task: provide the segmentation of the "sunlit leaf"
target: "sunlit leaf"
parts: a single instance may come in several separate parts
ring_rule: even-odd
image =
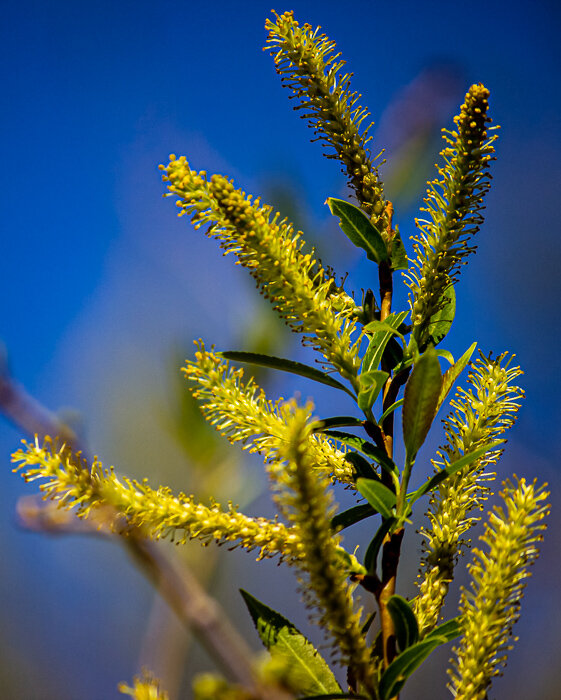
[[[448,394],[461,373],[469,363],[477,344],[475,341],[454,365],[446,371],[443,376],[441,390],[437,404],[437,411],[445,400]]]
[[[340,382],[327,373],[305,364],[282,358],[249,352],[237,351],[226,351],[216,354],[232,361],[252,364],[295,374],[329,386],[341,390],[354,397],[353,392]]]
[[[361,495],[365,497],[369,504],[385,518],[390,518],[394,516],[392,510],[396,503],[396,496],[391,490],[379,481],[371,479],[359,478],[356,483],[357,488]]]
[[[378,263],[385,261],[388,257],[386,245],[380,233],[362,210],[347,201],[335,198],[328,198],[327,202],[332,214],[339,218],[339,224],[344,233],[354,245],[363,249],[366,251],[368,259]]]
[[[397,640],[400,650],[403,651],[417,642],[419,638],[419,630],[417,620],[413,611],[408,601],[400,595],[394,595],[388,600],[387,607],[393,621]]]
[[[341,689],[328,665],[311,643],[301,634],[293,624],[281,615],[261,602],[244,590],[240,590],[257,630],[259,636],[264,645],[273,656],[277,655],[289,660],[290,664],[290,679],[292,684],[298,683],[298,695],[337,693],[342,693]]]
[[[408,678],[438,646],[446,641],[438,637],[432,637],[423,640],[409,647],[395,658],[385,671],[380,679],[379,692],[380,700],[389,700],[398,694]]]
[[[404,441],[408,457],[413,459],[424,442],[435,416],[442,383],[442,376],[440,366],[434,346],[430,346],[415,364],[405,387],[402,417]]]

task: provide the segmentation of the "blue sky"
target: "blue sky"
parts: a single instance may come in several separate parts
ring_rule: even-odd
[[[323,158],[318,144],[309,144],[310,131],[292,110],[263,46],[270,2],[229,3],[65,2],[4,3],[0,35],[3,107],[0,113],[2,140],[2,234],[0,335],[17,378],[53,410],[65,405],[79,412],[93,448],[126,471],[182,481],[180,475],[153,466],[158,450],[125,412],[148,392],[156,404],[165,401],[169,348],[201,335],[221,345],[239,338],[249,315],[255,312],[252,286],[214,246],[177,219],[171,201],[162,199],[163,188],[157,166],[170,152],[187,155],[194,167],[231,174],[247,191],[273,191],[279,183],[293,193],[292,207],[310,227],[309,236],[339,273],[350,270],[349,282],[358,290],[370,284],[370,271],[353,249],[340,242],[323,203],[328,195],[344,196],[344,181],[335,162]],[[560,12],[557,2],[357,2],[350,8],[329,1],[291,3],[297,19],[319,25],[336,41],[377,124],[374,140],[390,159],[398,152],[399,120],[388,106],[420,93],[414,112],[435,97],[424,77],[429,66],[448,66],[457,99],[447,87],[432,108],[430,166],[440,148],[434,125],[448,126],[470,83],[482,81],[490,88],[492,117],[502,126],[486,223],[479,237],[479,251],[458,286],[458,316],[448,345],[456,355],[477,338],[484,349],[515,351],[524,369],[528,399],[513,438],[511,462],[504,468],[557,479],[561,444],[558,436],[560,379],[558,341],[561,253],[558,205],[561,182]],[[61,625],[48,601],[66,594],[74,616],[92,615],[60,581],[60,561],[67,561],[66,574],[73,577],[84,546],[93,560],[105,562],[102,545],[55,544],[14,531],[12,512],[17,496],[28,491],[9,471],[8,456],[21,436],[5,422],[0,425],[0,443],[4,457],[3,542],[22,589],[19,596],[8,576],[2,589],[8,609],[1,631],[6,638],[16,629],[45,638]],[[112,657],[104,652],[104,631],[95,629],[85,644],[106,670],[101,679],[82,660],[64,696],[64,682],[51,697],[96,699],[134,672],[136,648]],[[72,672],[66,661],[72,622],[47,653],[52,678]],[[115,611],[127,607],[112,586],[88,573],[79,579],[92,596],[114,600]],[[395,219],[407,235],[420,200],[404,199]],[[534,597],[535,615],[546,625],[547,606],[555,594],[542,583],[541,603]],[[424,160],[410,176],[416,185],[432,175]],[[542,664],[553,664],[552,652],[541,652]],[[149,594],[139,583],[138,600],[145,602]],[[139,618],[133,603],[125,620]],[[133,412],[141,426],[150,418]],[[126,447],[131,441],[142,445],[137,452]],[[145,455],[145,465],[135,462],[138,452]],[[525,682],[512,666],[514,680]],[[44,582],[34,593],[33,581]]]

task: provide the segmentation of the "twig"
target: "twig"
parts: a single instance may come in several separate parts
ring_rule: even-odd
[[[230,679],[243,686],[263,700],[289,700],[291,696],[275,688],[258,686],[253,672],[251,651],[230,622],[225,612],[216,600],[209,596],[184,563],[168,556],[155,543],[145,539],[137,528],[133,528],[121,518],[122,530],[115,522],[115,512],[100,511],[95,519],[81,520],[49,503],[41,505],[37,496],[23,498],[18,505],[18,515],[22,524],[29,529],[54,534],[95,534],[118,539],[127,549],[131,556],[188,628],[192,629],[200,641]],[[0,368],[0,410],[15,426],[30,436],[36,435],[42,439],[48,435],[61,438],[75,451],[84,450],[74,432],[9,376],[5,361]]]

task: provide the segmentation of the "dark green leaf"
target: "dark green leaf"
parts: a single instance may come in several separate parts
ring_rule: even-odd
[[[344,459],[351,464],[352,464],[355,470],[357,477],[364,477],[368,479],[376,478],[377,476],[371,464],[366,459],[356,452],[346,452],[344,455]]]
[[[444,291],[441,297],[441,306],[430,318],[427,329],[427,344],[432,342],[435,346],[442,341],[449,331],[455,316],[456,306],[456,298],[454,285],[450,284]]]
[[[432,652],[435,648],[444,642],[441,638],[432,638],[426,639],[408,648],[396,657],[384,672],[380,680],[379,690],[380,700],[389,700],[394,697],[399,693],[408,677],[415,671]]]
[[[397,226],[395,228],[395,234],[391,242],[391,248],[390,261],[392,270],[408,270],[408,260],[406,251]]]
[[[378,512],[368,503],[355,506],[333,517],[330,524],[332,529],[339,531],[376,514]]]
[[[425,636],[425,639],[436,637],[443,639],[447,642],[451,641],[461,635],[463,630],[460,615],[438,626]]]
[[[440,470],[433,476],[420,488],[408,495],[407,499],[411,505],[422,496],[432,491],[443,481],[467,466],[480,458],[488,452],[494,449],[503,443],[500,439],[489,443],[466,454],[445,468]]]
[[[396,503],[396,496],[391,490],[379,481],[363,478],[359,478],[356,483],[357,488],[361,495],[365,497],[369,504],[385,518],[389,518],[393,517],[392,510]]]
[[[273,656],[278,655],[290,661],[290,677],[292,682],[297,681],[299,695],[335,693],[340,693],[341,689],[328,665],[313,646],[297,629],[293,624],[281,615],[259,601],[244,590],[240,590],[258,632],[260,639]]]
[[[337,416],[319,420],[314,424],[314,432],[326,432],[329,428],[338,427],[362,427],[364,424],[364,419],[360,419],[352,416]]]
[[[398,330],[409,312],[405,311],[398,314],[390,314],[383,323],[379,321],[373,321],[365,326],[365,330],[371,329],[372,333],[372,337],[363,357],[362,364],[362,370],[363,372],[375,369],[380,365],[386,347],[391,340],[396,340],[392,337],[395,333],[402,337]],[[397,346],[402,352],[402,349],[398,343]]]
[[[366,413],[371,409],[383,386],[389,375],[388,373],[380,370],[372,370],[359,375],[360,388],[357,399],[357,403],[360,409]]]
[[[338,217],[340,227],[353,244],[365,250],[367,254],[368,259],[378,263],[386,260],[388,256],[385,242],[377,229],[370,221],[364,212],[360,209],[347,201],[335,198],[328,198],[327,202],[332,214]]]
[[[394,623],[397,641],[401,652],[418,642],[419,636],[419,630],[417,620],[413,611],[408,601],[400,595],[394,595],[388,600],[387,607]]]
[[[403,405],[404,399],[400,399],[387,408],[382,415],[379,420],[379,424],[382,424],[383,422],[387,417],[389,415],[393,412],[398,408]]]
[[[252,364],[292,373],[341,390],[354,397],[353,392],[348,388],[330,375],[313,367],[297,362],[290,360],[256,353],[239,351],[225,351],[217,354],[227,359],[232,361]]]
[[[436,409],[442,383],[442,376],[440,366],[434,346],[430,346],[415,364],[405,387],[402,415],[404,442],[409,460],[413,460],[419,449],[425,440],[436,413]]]
[[[358,450],[378,463],[384,469],[390,473],[399,474],[398,469],[394,462],[388,457],[386,452],[366,440],[355,435],[339,431],[331,430],[324,433],[329,437],[333,438],[342,443]]]
[[[361,629],[361,634],[365,637],[371,627],[374,620],[376,616],[376,611],[373,611],[368,617]]]
[[[368,572],[371,574],[375,573],[378,554],[386,535],[397,521],[393,516],[384,520],[378,529],[375,535],[368,546],[364,559],[364,565]]]
[[[441,390],[437,404],[437,412],[444,401],[459,376],[468,364],[475,349],[477,344],[475,341],[459,359],[456,363],[445,372],[442,379],[442,385]]]

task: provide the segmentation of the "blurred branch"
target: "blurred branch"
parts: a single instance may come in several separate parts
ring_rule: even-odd
[[[22,527],[33,531],[54,534],[81,534],[98,535],[121,541],[129,554],[187,627],[195,633],[199,640],[229,678],[264,700],[288,700],[289,696],[278,689],[257,687],[252,666],[252,653],[228,619],[225,612],[216,600],[209,596],[184,563],[167,555],[153,542],[144,539],[138,528],[131,528],[124,517],[115,519],[115,513],[100,509],[95,518],[80,520],[70,513],[61,511],[54,503],[45,503],[37,496],[23,497],[16,508]],[[10,376],[6,362],[3,357],[0,361],[0,412],[24,433],[44,439],[47,435],[60,438],[71,447],[73,452],[85,451],[75,433],[54,414],[48,410]]]

